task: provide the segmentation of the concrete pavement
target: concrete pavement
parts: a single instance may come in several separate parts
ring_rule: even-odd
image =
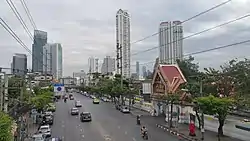
[[[81,123],[78,116],[71,116],[69,112],[70,108],[74,106],[74,101],[67,101],[67,103],[61,102],[63,101],[57,103],[57,110],[55,113],[55,119],[54,124],[52,127],[52,135],[55,137],[60,137],[64,138],[64,141],[80,141],[84,140],[89,141],[101,141],[105,140],[116,141],[143,141],[140,135],[140,126],[136,125],[136,119],[133,115],[129,114],[124,114],[116,110],[114,106],[110,103],[106,103],[102,102],[99,104],[92,104],[92,100],[79,94],[74,94],[76,100],[80,100],[83,106],[79,111],[86,111],[91,112],[92,116],[92,122]],[[145,123],[149,131],[149,141],[163,141],[167,140],[176,141],[179,139],[165,132],[158,128],[154,125],[148,125]]]

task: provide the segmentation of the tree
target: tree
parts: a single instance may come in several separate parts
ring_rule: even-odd
[[[232,105],[233,101],[233,100],[226,97],[222,98],[216,97],[212,95],[211,95],[204,97],[200,97],[196,99],[196,101],[201,110],[206,114],[213,115],[217,115],[218,117],[219,122],[218,133],[218,137],[223,136],[223,129],[224,123],[226,119],[227,115],[229,111],[229,107]]]
[[[199,82],[203,76],[203,72],[202,74],[199,70],[199,65],[196,63],[194,63],[194,57],[190,56],[189,57],[189,58],[182,60],[177,60],[177,63],[186,79],[187,79],[187,83],[180,87],[186,89],[188,89],[195,97],[195,95],[198,96],[200,86],[200,82]]]
[[[173,117],[173,104],[177,102],[179,102],[180,98],[180,96],[176,94],[168,94],[166,98],[168,102],[169,104],[170,102],[170,114],[169,127],[172,128],[173,126],[173,121],[172,123]]]
[[[12,128],[13,122],[12,118],[6,114],[2,112],[0,112],[0,141],[9,141],[13,140],[12,132]]]
[[[23,80],[21,78],[17,77],[11,77],[10,79],[9,77],[8,84],[8,88],[9,86],[8,92],[8,96],[10,99],[14,98],[12,99],[17,99],[20,95],[21,89],[19,88],[23,87]]]

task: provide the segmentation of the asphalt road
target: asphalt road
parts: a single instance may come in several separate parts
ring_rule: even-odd
[[[100,104],[92,104],[92,99],[83,96],[79,94],[74,94],[75,99],[80,100],[83,106],[80,110],[81,111],[91,112],[92,116],[92,122],[83,122],[85,123],[80,122],[79,117],[70,115],[70,108],[74,107],[74,101],[70,101],[68,100],[66,104],[62,101],[57,103],[57,110],[55,113],[55,119],[54,124],[52,127],[52,136],[57,137],[62,137],[66,141],[106,141],[104,140],[111,141],[143,141],[140,135],[140,126],[136,125],[136,119],[134,115],[128,114],[124,114],[116,110],[114,106],[110,103],[105,103],[101,102]],[[168,140],[175,141],[179,141],[176,137],[164,132],[160,129],[156,128],[156,126],[152,125],[145,125],[148,129],[149,135],[149,141],[164,141]]]

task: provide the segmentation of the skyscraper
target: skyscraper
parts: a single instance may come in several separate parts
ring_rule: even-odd
[[[62,77],[63,70],[62,53],[62,47],[60,43],[55,43],[51,44],[46,44],[43,48],[43,63],[44,61],[43,72],[45,74],[49,74],[53,75],[54,78],[58,79]]]
[[[32,71],[35,72],[43,72],[43,46],[47,44],[47,32],[42,31],[38,30],[34,30],[34,40],[32,46]]]
[[[118,74],[122,74],[124,77],[129,78],[130,76],[130,59],[131,61],[130,54],[130,18],[128,12],[123,10],[119,9],[116,15],[116,44],[117,66],[117,72]]]
[[[114,72],[115,70],[115,58],[111,58],[110,56],[106,56],[103,61],[103,63],[101,69],[101,73],[104,74],[108,74],[109,72],[109,74]]]
[[[136,63],[136,72],[138,79],[140,75],[140,66],[138,60]]]
[[[14,54],[12,62],[12,72],[14,75],[23,76],[27,73],[27,55],[25,54],[21,54],[18,53]]]
[[[98,58],[90,57],[89,56],[88,62],[88,66],[89,68],[88,73],[92,73],[99,72],[99,59]]]
[[[183,29],[180,21],[174,21],[172,22],[163,22],[160,24],[159,33],[159,61],[160,63],[169,64],[175,64],[177,59],[180,59],[180,61],[183,57],[183,39],[182,41],[183,35]]]
[[[143,78],[146,78],[147,74],[147,71],[146,66],[142,66],[142,70]]]

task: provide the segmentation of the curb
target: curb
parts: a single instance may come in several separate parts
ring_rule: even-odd
[[[162,129],[166,132],[168,132],[174,136],[177,136],[179,140],[186,141],[200,141],[200,140],[193,138],[187,136],[181,133],[178,133],[177,131],[169,129],[168,127],[158,124],[156,124],[156,127]]]

